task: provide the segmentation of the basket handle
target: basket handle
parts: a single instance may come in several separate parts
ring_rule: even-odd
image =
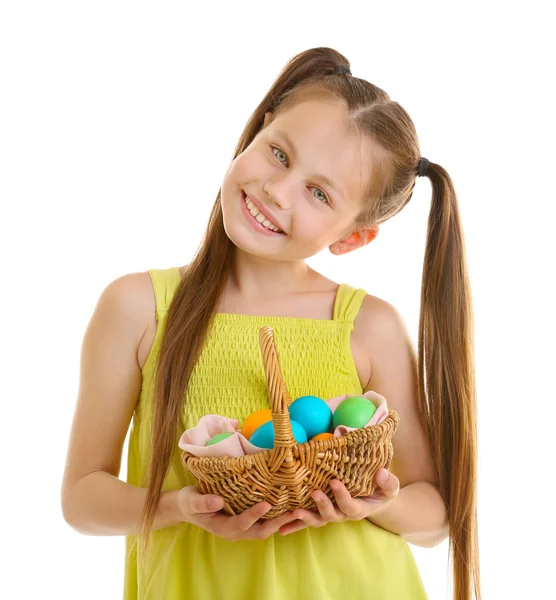
[[[297,444],[293,435],[288,407],[292,401],[285,384],[274,339],[274,330],[269,326],[263,326],[259,331],[259,339],[266,379],[275,437],[274,450],[292,448]]]

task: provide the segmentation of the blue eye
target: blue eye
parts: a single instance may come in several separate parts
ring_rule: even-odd
[[[314,186],[309,186],[317,190],[323,194],[324,197],[321,201],[318,197],[317,200],[321,203],[325,203],[329,204],[329,201],[327,196],[325,192],[321,190],[321,189]],[[269,146],[274,150],[279,150],[277,151],[285,157],[287,162],[287,157],[285,153],[278,148],[279,147]],[[285,164],[279,158],[278,160],[281,164]],[[276,156],[275,152],[273,156]]]

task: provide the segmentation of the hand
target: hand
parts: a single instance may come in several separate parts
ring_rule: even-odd
[[[267,502],[261,502],[235,516],[229,516],[220,512],[224,504],[223,498],[217,495],[201,494],[196,486],[187,486],[178,491],[177,500],[180,513],[184,522],[193,524],[229,541],[234,541],[246,539],[266,539],[278,531],[280,527],[294,520],[291,511],[278,517],[259,522],[259,519],[271,509],[271,504]]]
[[[316,491],[312,493],[312,498],[317,502],[317,510],[295,509],[292,514],[296,521],[286,524],[280,528],[280,534],[285,535],[295,532],[308,526],[321,527],[330,522],[337,522],[353,520],[360,520],[384,510],[398,495],[400,487],[399,479],[386,469],[382,468],[377,472],[376,479],[378,486],[377,490],[373,496],[352,498],[344,484],[337,480],[331,480],[330,485],[336,500],[336,507],[323,491]],[[384,481],[380,481],[380,476],[385,474],[389,477]]]

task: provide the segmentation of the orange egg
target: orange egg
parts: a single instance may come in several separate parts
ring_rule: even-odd
[[[272,419],[271,409],[261,409],[250,414],[245,420],[242,425],[241,431],[242,435],[249,439],[254,431],[264,424]]]
[[[314,440],[324,440],[333,438],[335,436],[331,433],[322,433],[317,435],[312,438]]]

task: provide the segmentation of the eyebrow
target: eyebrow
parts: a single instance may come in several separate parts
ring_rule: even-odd
[[[320,175],[316,174],[318,175],[313,175],[314,178],[319,178],[323,181],[329,186],[339,195],[341,199],[345,199],[345,195],[343,194],[341,190],[331,179],[324,175]],[[283,138],[292,151],[293,155],[297,158],[297,152],[294,144],[292,140],[286,132],[281,130],[276,130],[275,133]]]

